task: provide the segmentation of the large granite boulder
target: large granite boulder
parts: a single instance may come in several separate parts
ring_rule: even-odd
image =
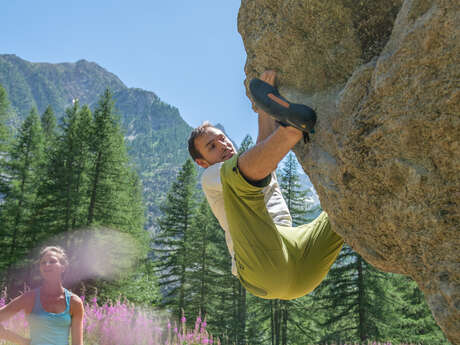
[[[460,2],[451,0],[384,0],[366,1],[340,0],[333,1],[311,0],[243,0],[238,17],[238,26],[247,51],[246,82],[267,69],[277,69],[281,93],[291,100],[312,105],[317,111],[319,118],[315,133],[308,144],[298,143],[295,153],[315,186],[323,207],[328,213],[336,231],[369,262],[382,270],[410,275],[422,290],[437,321],[452,343],[460,344],[460,68]]]

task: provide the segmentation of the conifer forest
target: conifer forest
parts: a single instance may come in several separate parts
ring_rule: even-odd
[[[34,106],[18,117],[13,110],[6,89],[0,86],[0,282],[6,297],[13,298],[27,287],[37,286],[37,273],[34,260],[43,245],[58,244],[69,250],[71,270],[84,267],[80,252],[71,250],[90,238],[111,243],[98,253],[115,268],[110,274],[81,273],[78,279],[66,276],[67,287],[98,306],[118,300],[144,309],[192,329],[198,317],[206,322],[206,330],[222,344],[259,345],[366,343],[370,341],[415,344],[449,344],[436,324],[421,292],[409,277],[381,272],[367,263],[349,246],[345,245],[327,277],[318,288],[308,295],[294,300],[265,300],[249,295],[231,271],[231,259],[227,249],[223,231],[210,209],[201,189],[199,177],[202,171],[191,159],[183,159],[179,169],[163,176],[168,180],[168,190],[163,193],[161,188],[147,188],[150,174],[138,167],[143,164],[152,171],[156,168],[141,158],[134,159],[131,153],[134,148],[126,137],[125,116],[115,107],[113,93],[108,89],[101,93],[95,105],[83,104],[77,99],[62,111],[49,105],[41,112]],[[279,166],[277,176],[295,226],[311,222],[322,210],[311,189],[306,189],[301,181],[301,169],[294,154],[290,153]],[[255,144],[248,135],[238,146],[241,152]],[[159,210],[150,213],[152,199],[159,205]],[[151,146],[152,151],[162,148]]]

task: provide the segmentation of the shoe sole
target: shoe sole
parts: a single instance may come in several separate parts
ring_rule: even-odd
[[[284,126],[292,126],[306,133],[312,133],[316,122],[316,112],[311,108],[303,104],[291,103],[279,94],[278,90],[273,86],[265,82],[258,78],[255,78],[250,81],[249,88],[257,107],[259,107],[273,117]]]

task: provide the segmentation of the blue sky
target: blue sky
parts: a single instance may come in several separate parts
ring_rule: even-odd
[[[190,1],[104,0],[30,1],[4,1],[0,15],[0,54],[15,54],[24,59],[33,62],[75,62],[81,58],[95,62],[116,75],[129,87],[138,87],[154,92],[164,101],[178,108],[183,118],[193,127],[205,120],[223,124],[230,136],[239,144],[247,133],[255,137],[257,132],[256,114],[252,111],[243,86],[246,55],[241,37],[237,31],[237,17],[240,0],[215,1],[207,0]]]

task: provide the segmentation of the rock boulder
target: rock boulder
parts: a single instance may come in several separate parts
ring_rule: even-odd
[[[333,1],[311,0],[242,0],[238,18],[238,27],[247,51],[246,82],[267,69],[277,70],[280,92],[290,100],[311,105],[319,113],[316,131],[309,144],[299,143],[294,151],[314,185],[323,207],[328,213],[336,231],[371,264],[385,271],[409,275],[419,284],[438,323],[453,344],[460,344],[460,56],[460,2],[450,0],[387,0],[363,1],[341,0]]]

